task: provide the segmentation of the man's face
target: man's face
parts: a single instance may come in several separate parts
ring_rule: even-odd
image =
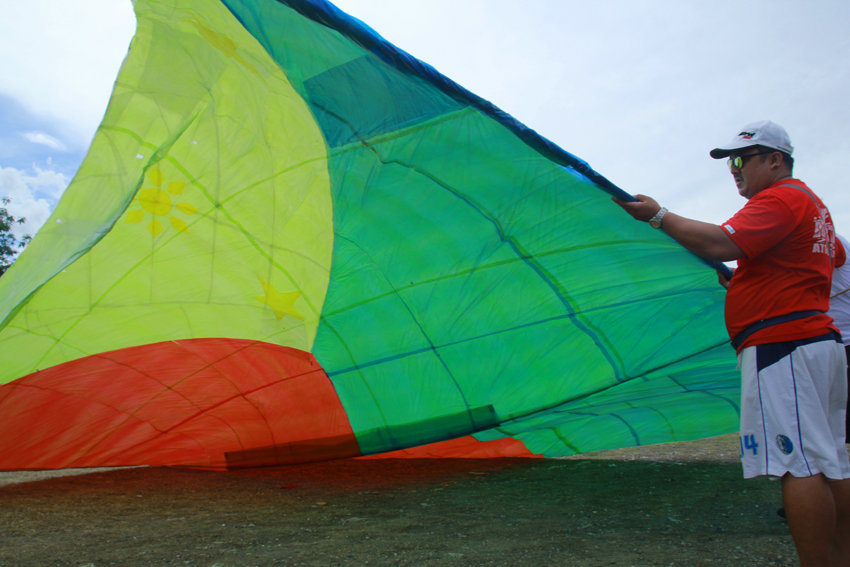
[[[729,159],[729,167],[740,195],[747,199],[751,198],[774,182],[775,173],[771,167],[770,155],[776,151],[758,147],[749,147],[733,152]],[[735,159],[741,157],[740,161]]]

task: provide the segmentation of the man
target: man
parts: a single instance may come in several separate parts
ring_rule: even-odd
[[[833,275],[829,315],[834,319],[834,323],[842,334],[848,359],[850,359],[850,264],[845,263],[844,265],[836,268]],[[845,442],[850,441],[850,406],[846,415]],[[844,248],[845,252],[850,248],[850,243],[842,236],[837,234],[836,237]],[[848,388],[850,388],[850,367],[848,367],[847,375],[848,381]]]
[[[613,199],[634,218],[659,228],[696,255],[723,262],[737,260],[739,265],[728,285],[725,310],[727,328],[738,353],[742,376],[741,433],[742,462],[745,478],[769,476],[782,478],[783,503],[802,567],[850,566],[850,464],[844,440],[844,422],[847,394],[845,350],[831,318],[827,315],[833,267],[844,263],[846,253],[840,244],[836,246],[833,224],[825,205],[803,182],[793,177],[793,148],[784,129],[770,120],[748,124],[729,144],[709,152],[714,159],[727,158],[739,194],[749,202],[728,221],[719,226],[690,219],[669,212],[648,196],[637,195],[637,203]]]

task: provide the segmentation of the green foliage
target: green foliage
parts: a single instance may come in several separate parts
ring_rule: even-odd
[[[11,231],[14,224],[24,224],[27,220],[22,217],[16,218],[9,213],[5,207],[11,200],[7,197],[3,197],[0,201],[4,207],[0,207],[0,277],[14,262],[18,250],[23,249],[29,242],[32,236],[26,235],[19,240],[13,235]]]

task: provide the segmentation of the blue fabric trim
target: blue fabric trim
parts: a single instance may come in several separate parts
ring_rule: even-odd
[[[841,337],[835,331],[830,331],[822,335],[805,339],[756,345],[756,353],[757,371],[759,372],[793,353],[797,348],[813,343],[831,340],[841,344]]]
[[[823,314],[824,311],[812,310],[806,311],[797,311],[758,321],[750,325],[734,337],[731,342],[732,347],[738,350],[743,343],[751,336],[757,332],[771,326]]]

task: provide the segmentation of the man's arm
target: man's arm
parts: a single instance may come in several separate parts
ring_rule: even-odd
[[[668,212],[663,217],[661,229],[689,251],[701,257],[711,260],[725,262],[744,258],[745,254],[720,226],[691,219]],[[637,220],[648,222],[661,208],[656,201],[649,197],[642,195],[636,195],[638,202],[628,202],[615,198],[611,199]]]

